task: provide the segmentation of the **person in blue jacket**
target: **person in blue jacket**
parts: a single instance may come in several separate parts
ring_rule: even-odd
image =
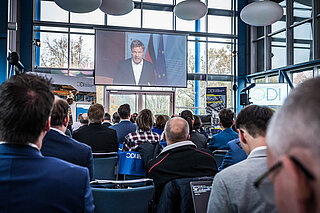
[[[238,138],[238,134],[234,131],[231,128],[234,123],[234,113],[232,110],[228,109],[222,109],[219,113],[219,125],[221,126],[222,130],[221,132],[213,136],[209,143],[208,147],[211,151],[216,150],[223,150],[227,149],[227,143],[232,140]]]

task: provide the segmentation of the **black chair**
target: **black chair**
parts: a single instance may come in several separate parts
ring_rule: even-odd
[[[214,152],[213,150],[213,155],[217,165],[217,168],[219,168],[223,161],[224,157],[228,151],[229,150],[215,150]]]
[[[194,177],[192,178],[184,178],[176,179],[172,180],[165,184],[160,197],[159,200],[155,199],[154,208],[157,213],[161,213],[163,212],[170,213],[174,213],[178,212],[182,213],[186,213],[195,212],[194,208],[190,186],[190,181],[212,181],[214,177]]]
[[[94,185],[99,182],[93,181],[91,184],[95,207],[95,213],[104,213],[108,212],[117,213],[127,212],[134,213],[148,213],[149,209],[149,204],[153,197],[154,185],[147,185],[153,182],[151,179],[138,179],[140,180],[122,181],[100,181],[101,184],[105,184],[106,187],[101,188]],[[141,184],[145,184],[142,187]]]
[[[117,152],[113,152],[111,153],[93,153],[93,162],[94,166],[93,171],[93,179],[100,179],[104,180],[107,179],[112,180],[116,180],[117,178],[117,165],[118,161]]]
[[[190,182],[191,191],[192,195],[193,203],[195,211],[195,213],[206,213],[207,211],[208,203],[212,187],[212,184],[213,180],[209,180],[203,181],[194,181]]]

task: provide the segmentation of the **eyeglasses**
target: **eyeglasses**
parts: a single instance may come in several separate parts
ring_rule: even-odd
[[[271,204],[275,204],[274,193],[274,188],[272,183],[267,177],[272,173],[283,166],[283,162],[279,161],[258,178],[254,183],[255,188],[257,189],[262,197],[266,202]],[[293,156],[289,156],[290,158],[294,163],[306,176],[309,180],[313,180],[315,179],[313,175],[294,157]]]

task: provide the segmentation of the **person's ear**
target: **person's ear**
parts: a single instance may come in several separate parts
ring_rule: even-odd
[[[187,140],[190,140],[190,134],[188,134]]]
[[[304,206],[308,206],[313,199],[313,192],[311,184],[310,186],[310,181],[300,168],[292,161],[289,156],[286,155],[282,157],[283,170],[288,178],[287,179],[292,190],[292,193],[294,193],[296,197],[298,204],[303,204],[305,205],[300,205],[300,208],[303,208]]]
[[[240,129],[236,130],[238,131],[239,138],[240,142],[241,142],[245,144],[247,144],[245,137],[245,132],[242,130]]]
[[[166,135],[163,131],[163,140],[166,141],[167,141],[166,136]]]
[[[43,131],[48,132],[49,131],[51,126],[50,127],[51,118],[50,116],[45,124]]]
[[[233,120],[233,122],[232,126],[235,125],[235,120]]]
[[[62,125],[67,126],[69,121],[69,116],[66,116],[64,120],[64,124]]]

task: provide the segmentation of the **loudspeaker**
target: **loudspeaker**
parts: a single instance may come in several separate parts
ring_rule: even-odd
[[[240,96],[240,105],[249,105],[249,101],[248,94],[244,93],[241,93]]]

